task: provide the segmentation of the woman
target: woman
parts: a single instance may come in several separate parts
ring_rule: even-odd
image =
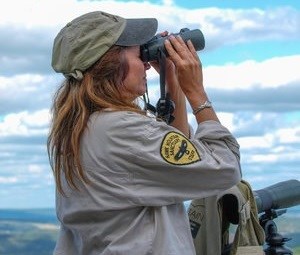
[[[166,81],[168,93],[176,105],[174,113],[175,120],[169,126],[164,122],[148,116],[144,110],[140,108],[136,100],[146,92],[146,72],[150,67],[149,63],[144,63],[140,57],[140,46],[150,40],[156,32],[158,22],[154,19],[128,19],[102,12],[92,12],[81,16],[66,25],[55,38],[53,49],[52,64],[55,71],[65,74],[66,79],[54,96],[52,124],[48,140],[48,150],[57,188],[56,202],[57,216],[61,223],[61,227],[54,254],[74,255],[113,254],[139,255],[146,254],[162,255],[173,254],[195,254],[187,216],[183,203],[187,200],[214,195],[236,184],[240,179],[239,156],[239,146],[229,131],[220,124],[215,112],[209,102],[203,86],[201,63],[191,42],[186,43],[178,36],[171,36],[165,42],[165,47],[169,55],[166,72]],[[190,134],[186,113],[185,96],[193,109],[199,127],[194,134]],[[158,63],[150,63],[158,70]]]

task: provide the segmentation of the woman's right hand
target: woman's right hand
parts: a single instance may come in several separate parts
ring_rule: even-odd
[[[175,36],[177,37],[171,35],[165,42],[165,46],[167,51],[168,51],[169,57],[175,65],[177,78],[180,86],[182,90],[188,99],[192,107],[196,107],[202,102],[206,101],[207,99],[203,85],[203,81],[202,66],[201,62],[193,45],[191,41],[187,41],[187,45],[180,36]]]
[[[190,39],[186,44],[180,36],[175,36],[177,37],[171,35],[165,42],[165,47],[169,55],[169,59],[173,62],[175,67],[175,71],[179,85],[189,102],[193,110],[195,110],[206,102],[208,98],[204,89],[203,82],[202,64],[194,47]],[[197,112],[196,117],[198,123],[208,120],[212,120],[219,121],[219,120],[213,108],[205,108],[202,110]]]

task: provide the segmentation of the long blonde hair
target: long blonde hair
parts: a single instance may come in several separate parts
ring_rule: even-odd
[[[63,173],[68,184],[71,188],[78,189],[76,182],[77,180],[88,183],[88,181],[80,161],[80,139],[87,125],[88,119],[93,112],[100,111],[106,108],[110,108],[116,110],[127,110],[137,112],[144,114],[136,102],[130,102],[120,94],[120,88],[123,84],[123,81],[128,72],[128,65],[124,55],[124,47],[117,46],[113,46],[106,54],[91,67],[85,71],[83,79],[79,81],[72,78],[67,78],[61,85],[54,95],[52,109],[52,121],[47,142],[48,153],[50,164],[54,174],[57,190],[64,195],[61,179]]]

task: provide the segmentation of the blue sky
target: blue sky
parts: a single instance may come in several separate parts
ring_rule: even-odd
[[[206,39],[206,48],[199,53],[203,66],[205,84],[209,96],[223,124],[235,134],[241,146],[241,159],[244,177],[256,190],[278,182],[291,179],[300,179],[300,1],[287,0],[283,1],[201,0],[181,1],[121,1],[29,0],[25,1],[11,0],[0,11],[0,208],[17,208],[54,207],[54,183],[47,156],[46,143],[49,121],[49,109],[53,93],[63,78],[52,70],[50,64],[53,39],[61,27],[77,16],[89,11],[102,10],[130,18],[137,17],[156,17],[159,22],[159,31],[177,32],[183,27],[201,29]],[[148,76],[149,91],[151,102],[155,104],[159,96],[159,80],[154,71],[150,70]],[[190,113],[189,119],[192,126],[197,126]]]

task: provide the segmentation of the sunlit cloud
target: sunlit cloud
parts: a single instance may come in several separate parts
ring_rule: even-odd
[[[6,115],[3,120],[0,124],[0,137],[3,136],[15,135],[22,136],[37,135],[41,134],[45,135],[47,133],[49,124],[50,117],[48,109],[44,109],[31,114],[25,111],[23,112],[11,114]]]
[[[294,128],[288,128],[280,129],[276,131],[276,136],[278,137],[278,141],[283,144],[292,144],[290,143],[299,144],[300,142],[300,127],[298,126]]]
[[[300,72],[296,72],[294,68],[285,68],[288,67],[293,67],[300,66],[300,55],[294,55],[296,56],[277,57],[260,62],[253,60],[249,60],[236,64],[231,64],[229,63],[224,66],[209,66],[204,69],[204,74],[205,84],[209,87],[217,88],[225,90],[237,89],[238,88],[242,89],[257,88],[268,88],[272,87],[274,88],[298,82],[300,86]]]
[[[14,184],[18,182],[18,178],[14,176],[12,177],[1,177],[0,175],[0,184]]]

